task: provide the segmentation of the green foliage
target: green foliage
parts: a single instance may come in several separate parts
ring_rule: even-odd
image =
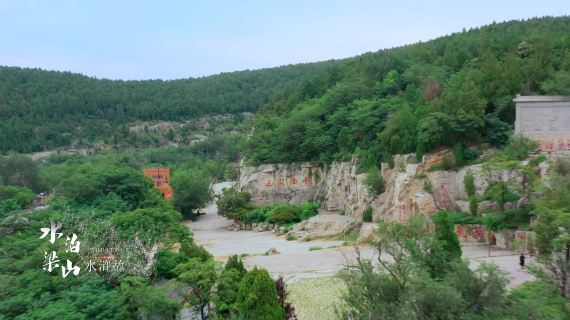
[[[207,175],[199,171],[193,170],[195,171],[178,171],[172,178],[171,183],[173,190],[173,204],[176,209],[182,213],[185,218],[195,218],[194,214],[194,210],[204,207],[213,200],[213,193],[210,187],[210,180]]]
[[[43,186],[40,180],[38,167],[37,163],[27,156],[19,155],[12,155],[4,158],[0,158],[0,184],[16,186],[29,188],[36,192],[42,191]]]
[[[160,317],[172,317],[180,311],[180,306],[177,302],[166,297],[160,288],[156,288],[150,285],[143,277],[130,276],[123,279],[119,288],[120,300],[120,308],[115,317],[117,319],[130,319]]]
[[[174,269],[177,265],[182,263],[186,261],[187,257],[180,253],[176,253],[166,250],[160,250],[156,253],[154,266],[155,270],[155,276],[158,278],[162,278],[171,279],[176,277],[176,274],[174,273]]]
[[[368,188],[371,193],[376,195],[380,194],[384,192],[385,188],[384,180],[377,167],[373,166],[368,169],[368,171],[367,175],[364,181],[364,183]]]
[[[533,319],[556,320],[562,320],[570,318],[570,310],[564,298],[560,297],[559,293],[556,287],[550,284],[540,281],[525,282],[520,286],[512,290],[508,296],[507,303],[508,309],[507,314],[509,319],[514,319],[529,320]]]
[[[238,217],[244,214],[251,206],[249,202],[251,197],[249,193],[245,192],[240,192],[233,188],[224,189],[222,196],[219,197],[216,202],[218,210],[218,214],[225,217],[229,218]]]
[[[283,95],[312,77],[331,67],[334,62],[309,63],[252,71],[231,72],[197,79],[192,78],[169,81],[156,80],[136,81],[117,81],[98,79],[70,73],[8,67],[0,67],[0,87],[15,94],[5,95],[0,116],[0,152],[14,151],[23,152],[41,151],[71,145],[88,146],[97,142],[132,143],[134,139],[143,138],[149,142],[159,138],[150,132],[132,133],[125,124],[143,121],[166,120],[184,121],[197,116],[258,111],[275,96]],[[35,92],[31,96],[25,92]]]
[[[269,163],[320,160],[328,163],[333,160],[347,161],[355,152],[367,168],[381,160],[387,161],[392,154],[416,152],[418,159],[424,154],[443,146],[451,148],[462,143],[464,162],[469,162],[466,146],[486,142],[496,146],[504,146],[514,123],[514,106],[512,100],[517,94],[529,95],[541,94],[545,91],[563,92],[567,77],[569,61],[567,52],[568,17],[513,21],[479,28],[430,41],[338,61],[333,82],[328,70],[315,75],[313,80],[291,89],[290,94],[276,97],[255,124],[255,130],[245,150],[246,157],[253,163]]]
[[[205,248],[194,243],[193,242],[183,241],[180,250],[180,252],[184,254],[186,257],[191,258],[196,258],[204,262],[213,259],[213,257]]]
[[[61,181],[56,190],[60,194],[76,203],[87,204],[94,204],[98,201],[103,201],[99,198],[108,197],[110,193],[114,193],[124,202],[124,206],[131,210],[150,204],[148,201],[152,201],[152,193],[154,192],[151,181],[143,176],[142,172],[126,167],[122,167],[107,165],[93,164],[86,164],[79,167],[77,171],[68,178]],[[121,204],[119,208],[124,207]]]
[[[464,183],[465,191],[469,198],[471,198],[475,196],[475,190],[476,192],[475,183],[475,178],[472,172],[471,171],[467,171],[464,177]]]
[[[363,211],[363,219],[362,217],[363,222],[372,222],[373,212],[373,210],[370,206]]]
[[[206,307],[211,300],[214,293],[214,286],[217,280],[217,276],[213,259],[211,259],[204,261],[198,258],[190,258],[187,262],[180,264],[175,267],[174,272],[178,275],[177,280],[189,287],[185,295],[192,305],[198,305],[202,319],[205,319],[205,313]]]
[[[242,280],[238,291],[237,300],[240,314],[243,319],[264,319],[269,320],[271,319],[280,320],[284,318],[284,311],[279,302],[277,292],[274,281],[265,269],[254,268],[245,275]]]
[[[165,211],[158,208],[144,208],[112,216],[112,222],[117,226],[120,231],[118,233],[119,237],[125,239],[132,239],[136,236],[142,237],[142,241],[149,244],[164,238],[168,232],[176,234],[176,238],[184,239],[188,237],[188,232],[183,225],[178,226],[181,219],[181,214],[173,210]],[[140,232],[145,231],[144,238]]]
[[[487,114],[485,118],[485,126],[486,134],[485,132],[487,142],[494,146],[501,147],[507,144],[509,139],[509,135],[512,130],[511,126],[507,123],[500,120],[494,115]]]
[[[380,254],[377,264],[358,256],[355,263],[344,268],[339,275],[347,288],[342,295],[343,302],[338,310],[340,318],[375,319],[381,318],[392,319],[457,319],[500,318],[501,310],[505,303],[505,297],[507,280],[504,273],[497,266],[482,264],[477,270],[473,271],[457,257],[450,259],[449,252],[453,252],[445,242],[451,225],[447,222],[444,214],[439,214],[439,236],[446,239],[441,241],[427,231],[423,220],[412,220],[406,225],[395,223],[380,223],[378,231],[379,239],[374,245]]]
[[[295,222],[300,222],[300,211],[298,207],[294,206],[288,206],[282,205],[284,206],[278,206],[272,210],[267,220],[268,222],[273,223],[280,224],[285,224]]]
[[[299,216],[301,220],[306,220],[318,214],[318,210],[320,206],[318,203],[309,201],[304,203],[300,205],[300,209]]]
[[[464,154],[463,147],[461,143],[457,143],[454,148],[454,154],[456,167],[460,168],[461,167],[465,164]]]
[[[246,272],[243,261],[242,260],[238,255],[233,255],[228,258],[228,260],[223,270],[234,269],[238,271],[240,275],[244,275]]]
[[[441,243],[443,249],[451,260],[455,259],[460,260],[462,252],[458,237],[454,230],[454,224],[445,211],[441,211],[432,217],[435,224],[436,229],[435,236]]]
[[[237,298],[240,282],[244,275],[234,268],[226,268],[221,273],[218,280],[216,293],[212,299],[215,305],[216,314],[223,318],[231,318],[231,316],[237,317],[239,313],[237,302]]]
[[[34,193],[30,189],[23,187],[10,186],[6,186],[0,185],[0,213],[6,213],[15,210],[22,209],[32,204],[35,197]]]
[[[483,263],[475,272],[469,269],[467,264],[461,262],[454,265],[451,271],[447,273],[444,279],[444,283],[458,291],[461,295],[464,301],[464,312],[468,315],[484,315],[493,318],[498,318],[505,303],[506,286],[508,282],[505,272],[500,269],[497,265],[487,263]]]
[[[247,223],[258,223],[265,222],[276,223],[280,225],[286,225],[308,219],[314,216],[318,213],[319,204],[315,202],[307,202],[300,205],[291,205],[279,204],[267,205],[251,209],[248,211],[242,210],[240,217],[242,222]]]
[[[468,214],[464,213],[448,213],[450,220],[455,224],[469,225],[472,224],[481,224],[494,231],[498,231],[508,229],[516,229],[523,230],[528,228],[532,216],[534,215],[530,207],[524,207],[522,208],[505,210],[504,212],[498,212],[481,216],[472,213]]]
[[[499,204],[499,208],[501,212],[505,212],[505,204],[508,202],[518,201],[523,190],[517,179],[520,177],[524,169],[521,165],[519,161],[499,161],[493,160],[483,164],[483,173],[487,183],[487,187],[484,193],[484,198],[495,201]]]
[[[570,298],[570,289],[568,285],[570,278],[570,237],[567,230],[570,230],[570,215],[568,209],[559,207],[555,209],[551,208],[557,206],[556,202],[552,202],[547,197],[543,203],[538,203],[537,211],[539,214],[539,218],[535,228],[537,234],[536,239],[536,243],[539,253],[538,259],[541,264],[535,266],[531,270],[537,277],[555,285],[558,289],[561,296],[567,299]],[[567,189],[563,191],[567,198],[569,193]]]
[[[478,215],[478,207],[479,203],[477,197],[474,196],[469,198],[469,211],[471,215],[476,216]]]
[[[530,153],[534,151],[538,147],[537,143],[522,135],[513,135],[509,140],[508,145],[503,148],[499,154],[495,157],[505,160],[516,160],[521,161],[526,159]]]

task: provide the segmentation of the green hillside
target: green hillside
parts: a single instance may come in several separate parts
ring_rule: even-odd
[[[420,154],[442,145],[469,144],[487,141],[494,144],[502,144],[513,122],[514,111],[511,99],[517,94],[569,94],[570,42],[570,17],[549,17],[494,24],[421,43],[370,53],[347,59],[259,70],[228,73],[196,79],[128,81],[101,80],[71,73],[7,67],[0,67],[0,152],[30,152],[72,145],[79,146],[105,140],[112,144],[128,141],[126,125],[137,121],[164,120],[182,121],[204,115],[262,111],[262,116],[258,118],[255,132],[246,148],[247,157],[254,163],[346,159],[358,149],[366,152],[370,162],[374,162],[390,154],[416,151]]]
[[[27,152],[39,151],[81,142],[88,143],[110,138],[116,142],[126,139],[124,125],[137,121],[160,120],[184,120],[205,115],[245,112],[254,112],[269,102],[276,93],[299,84],[305,79],[327,68],[332,62],[293,65],[261,70],[226,73],[197,79],[128,81],[101,80],[72,73],[10,67],[0,67],[0,152],[10,151]]]
[[[570,17],[543,18],[494,24],[421,43],[366,54],[341,61],[297,87],[293,94],[275,96],[270,109],[257,119],[255,134],[250,139],[245,152],[252,163],[266,163],[320,160],[326,162],[349,159],[355,151],[370,166],[392,154],[417,152],[418,156],[441,146],[466,145],[487,142],[498,146],[505,142],[513,124],[515,114],[512,99],[518,94],[570,94]]]

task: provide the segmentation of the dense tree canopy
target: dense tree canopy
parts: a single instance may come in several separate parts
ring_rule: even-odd
[[[117,139],[126,139],[128,134],[127,122],[158,120],[184,120],[202,115],[245,112],[254,112],[270,102],[273,96],[299,84],[310,76],[328,67],[332,62],[320,63],[292,65],[268,69],[227,73],[206,77],[165,81],[159,80],[129,81],[98,79],[77,74],[10,67],[0,67],[0,152],[10,151],[29,152],[96,141],[113,136]]]
[[[319,160],[326,162],[345,159],[355,152],[370,167],[391,154],[417,152],[417,156],[441,146],[453,147],[459,143],[466,145],[487,142],[499,146],[506,143],[508,133],[514,122],[514,105],[512,100],[516,95],[563,94],[567,89],[570,60],[570,17],[559,17],[497,23],[429,41],[363,55],[339,61],[335,67],[323,71],[296,88],[293,94],[279,97],[256,123],[255,131],[247,143],[247,158],[254,163],[268,163]]]

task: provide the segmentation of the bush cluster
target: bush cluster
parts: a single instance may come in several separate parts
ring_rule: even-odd
[[[218,209],[218,213],[224,217],[233,218],[238,218],[243,222],[249,224],[267,222],[281,225],[295,223],[309,218],[316,215],[320,204],[313,202],[307,202],[300,205],[278,204],[267,205],[259,207],[254,207],[250,202],[250,195],[245,192],[240,192],[233,188],[229,188],[224,191],[217,201]]]

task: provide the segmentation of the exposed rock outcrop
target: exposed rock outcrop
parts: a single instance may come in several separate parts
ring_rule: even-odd
[[[444,161],[452,161],[454,154],[446,149],[432,154],[424,156],[421,163],[417,163],[414,154],[393,156],[393,168],[383,162],[380,169],[385,185],[385,191],[378,195],[371,193],[365,183],[366,173],[357,173],[359,161],[355,158],[348,162],[335,162],[328,166],[322,166],[311,163],[261,165],[256,167],[241,166],[239,190],[250,192],[254,204],[279,203],[300,204],[307,201],[318,201],[324,211],[343,214],[361,222],[363,210],[369,207],[373,208],[373,222],[381,220],[405,222],[412,216],[421,215],[431,216],[439,210],[461,211],[469,212],[469,203],[464,184],[465,176],[470,172],[474,177],[475,191],[477,195],[482,195],[487,185],[484,177],[482,164],[478,164],[465,167],[457,171],[433,170],[433,166],[442,166]],[[482,201],[479,206],[479,213],[493,208],[494,202]],[[541,167],[541,174],[546,175],[547,169]]]
[[[336,214],[320,214],[296,224],[294,228],[286,234],[292,236],[302,241],[311,240],[322,238],[332,238],[338,236],[347,235],[354,231],[359,229],[361,225],[359,221],[353,218]]]

